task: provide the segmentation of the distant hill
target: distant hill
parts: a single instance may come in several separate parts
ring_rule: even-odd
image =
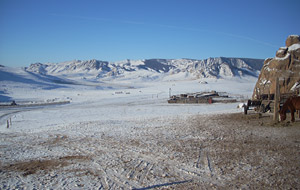
[[[188,59],[156,59],[134,60],[127,60],[116,62],[111,62],[95,60],[82,61],[78,60],[60,63],[44,63],[46,64],[38,63],[32,64],[28,67],[24,69],[29,72],[38,73],[42,75],[50,75],[63,76],[69,78],[78,78],[88,80],[94,80],[133,79],[137,78],[147,80],[156,80],[164,78],[175,80],[189,79],[208,78],[219,78],[238,77],[249,76],[258,77],[260,71],[263,65],[264,60],[260,59],[240,58],[233,58],[220,57],[216,58],[210,58],[202,60]]]

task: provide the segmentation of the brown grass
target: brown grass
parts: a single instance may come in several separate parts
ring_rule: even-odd
[[[71,155],[73,156],[68,156],[60,157],[55,159],[41,160],[32,160],[28,161],[18,162],[8,165],[2,167],[4,171],[8,172],[11,171],[23,172],[23,176],[25,176],[37,173],[37,172],[42,171],[47,172],[52,170],[55,169],[67,166],[71,164],[73,160],[80,161],[84,161],[90,158],[86,156],[76,155]]]

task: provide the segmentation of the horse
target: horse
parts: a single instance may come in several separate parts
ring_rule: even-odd
[[[295,120],[294,113],[296,110],[300,110],[300,96],[298,97],[289,97],[283,105],[280,111],[279,110],[280,116],[280,120],[283,121],[286,119],[286,113],[288,109],[290,110],[291,114],[291,121],[294,122]]]

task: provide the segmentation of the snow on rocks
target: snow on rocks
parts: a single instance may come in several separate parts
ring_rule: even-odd
[[[300,43],[295,44],[291,45],[288,49],[288,51],[295,51],[299,49],[300,49]]]
[[[285,55],[281,55],[280,57],[278,57],[277,56],[273,59],[278,60],[286,60],[290,58],[290,53],[286,53]]]
[[[275,58],[269,58],[264,61],[264,65],[261,71],[254,90],[252,96],[255,100],[257,94],[255,92],[259,90],[262,94],[266,94],[271,93],[272,95],[275,91],[275,82],[276,78],[281,78],[280,84],[280,93],[289,93],[291,88],[293,89],[294,84],[300,80],[299,76],[300,66],[299,68],[300,53],[299,48],[300,50],[300,37],[297,35],[292,35],[287,37],[286,43],[286,47],[280,47],[276,54]],[[265,83],[261,81],[270,81],[269,83]]]
[[[300,36],[298,35],[289,35],[287,39],[286,40],[286,47],[289,47],[294,44],[299,43],[300,43]]]
[[[288,49],[287,47],[283,47],[279,48],[279,49],[276,53],[276,57],[281,58],[285,56]]]

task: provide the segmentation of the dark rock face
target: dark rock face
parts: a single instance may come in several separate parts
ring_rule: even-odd
[[[286,43],[286,47],[282,47],[276,52],[276,56],[273,58],[268,58],[264,61],[264,65],[261,71],[252,96],[253,99],[256,99],[258,95],[263,94],[269,94],[267,93],[273,94],[275,91],[275,84],[276,78],[279,78],[280,93],[286,93],[290,92],[295,91],[300,87],[300,39],[298,35],[292,35],[287,38]]]

